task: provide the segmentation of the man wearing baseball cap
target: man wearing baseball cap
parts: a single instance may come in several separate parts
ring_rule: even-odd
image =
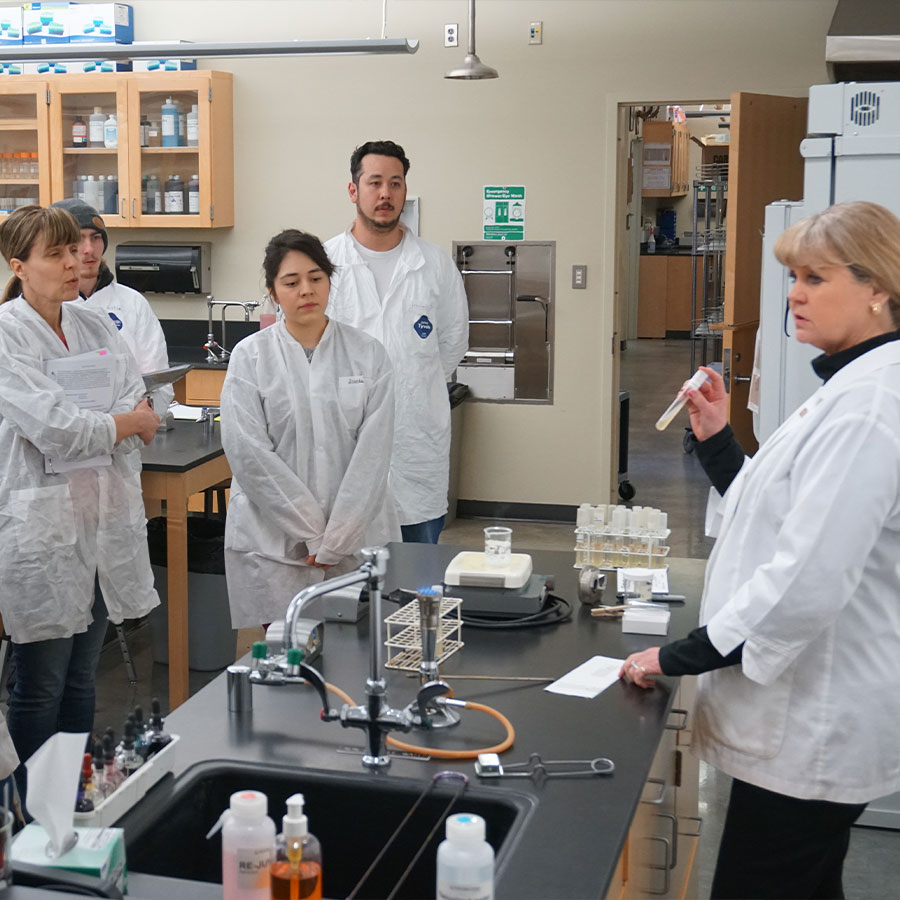
[[[70,212],[81,229],[81,239],[78,250],[81,266],[79,274],[79,288],[82,299],[91,307],[106,312],[114,323],[137,361],[142,374],[167,368],[169,364],[164,334],[160,324],[145,297],[137,291],[118,283],[102,257],[108,246],[108,237],[105,223],[96,209],[80,200],[70,198],[53,203],[52,206],[65,209]],[[152,397],[156,411],[164,411],[172,400],[174,392],[170,384],[154,390]]]

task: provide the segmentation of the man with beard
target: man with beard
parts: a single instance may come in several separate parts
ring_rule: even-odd
[[[446,385],[468,348],[468,307],[461,276],[447,252],[411,233],[400,221],[407,192],[406,177],[410,164],[401,146],[391,141],[364,142],[352,153],[349,197],[356,207],[356,219],[345,232],[332,238],[324,245],[335,268],[327,315],[373,335],[385,346],[395,373],[395,426],[390,478],[405,542],[437,543],[447,510],[449,472],[450,410]]]

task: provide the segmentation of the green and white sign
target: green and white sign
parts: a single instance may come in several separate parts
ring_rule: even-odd
[[[526,207],[524,186],[485,186],[483,194],[483,239],[507,241],[524,240]]]

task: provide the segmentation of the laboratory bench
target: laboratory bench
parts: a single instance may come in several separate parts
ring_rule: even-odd
[[[667,637],[622,633],[620,620],[591,617],[589,607],[578,602],[574,553],[543,551],[532,554],[535,572],[556,577],[556,593],[572,603],[571,621],[535,628],[487,631],[462,625],[463,647],[440,667],[458,697],[494,707],[510,719],[516,731],[515,745],[500,758],[504,765],[526,761],[533,752],[546,761],[612,759],[616,772],[607,776],[495,779],[478,778],[471,760],[423,760],[396,755],[387,771],[368,772],[361,764],[363,732],[320,721],[321,702],[312,688],[252,686],[252,712],[228,712],[225,672],[169,715],[165,728],[179,737],[173,775],[162,779],[119,824],[125,828],[126,842],[178,795],[179,776],[195,765],[221,760],[295,770],[298,776],[340,775],[359,790],[386,782],[412,787],[413,800],[438,771],[453,770],[469,776],[469,797],[507,800],[523,811],[497,855],[496,900],[622,898],[681,892],[686,883],[685,862],[694,855],[682,846],[677,870],[668,850],[655,860],[646,856],[684,832],[663,809],[662,798],[676,792],[656,777],[664,748],[690,734],[688,721],[677,714],[679,679],[662,677],[651,691],[618,681],[591,700],[544,691],[546,682],[502,681],[503,676],[558,678],[595,655],[623,658],[629,653],[683,636],[696,625],[705,560],[670,559],[670,592],[687,595],[687,603],[673,604]],[[313,663],[328,681],[362,702],[368,669],[368,619],[353,623],[326,623],[322,656]],[[439,582],[448,563],[461,548],[442,545],[391,544],[385,592]],[[503,737],[499,723],[477,711],[463,710],[461,723],[454,728],[400,735],[406,741],[453,749],[473,749],[496,743]],[[219,886],[195,881],[181,889],[143,869],[146,874],[129,874],[130,897],[202,899],[221,895]],[[415,697],[418,679],[409,673],[385,669],[388,705],[401,708]],[[313,804],[309,799],[306,811],[313,834],[327,804]],[[329,865],[340,865],[328,845],[323,846],[326,897]],[[269,813],[280,829],[281,800],[270,800]],[[494,676],[497,680],[453,678],[465,675]],[[393,611],[396,605],[385,600],[383,616]],[[692,771],[688,760],[678,761],[683,772]],[[466,792],[454,808],[465,810]],[[607,591],[606,603],[615,602],[613,591]],[[692,810],[696,816],[696,784]]]
[[[683,722],[674,723],[682,732],[666,730],[680,680],[662,677],[656,690],[645,691],[619,681],[592,700],[548,693],[543,683],[454,679],[455,675],[534,676],[556,679],[594,655],[617,657],[682,636],[695,627],[705,560],[670,560],[670,590],[688,596],[685,605],[672,604],[668,638],[622,633],[620,620],[591,617],[589,608],[578,602],[573,552],[533,552],[534,572],[556,576],[556,591],[573,605],[572,621],[538,628],[491,631],[462,626],[463,648],[441,666],[457,697],[493,706],[509,718],[516,729],[515,745],[501,757],[504,764],[525,761],[534,752],[545,760],[611,758],[617,768],[611,777],[482,780],[475,775],[473,761],[394,759],[387,772],[368,773],[361,765],[362,731],[319,721],[320,702],[313,689],[254,686],[252,713],[229,713],[226,700],[226,675],[217,678],[168,717],[167,728],[180,736],[175,775],[195,764],[221,759],[342,772],[371,779],[412,779],[424,786],[438,770],[465,772],[474,789],[524,797],[529,807],[523,827],[511,835],[498,858],[497,898],[538,899],[632,896],[620,888],[623,851],[639,805],[653,811],[658,782],[645,789],[662,741],[684,735]],[[353,624],[326,623],[323,655],[314,664],[327,679],[361,702],[368,670],[368,620]],[[385,592],[437,582],[460,547],[392,544]],[[458,727],[424,734],[413,732],[403,739],[448,748],[474,748],[496,743],[503,734],[493,719],[468,709]],[[414,698],[418,681],[406,673],[385,669],[388,704],[401,708]],[[173,782],[165,780],[152,790],[145,803],[163,804]],[[312,833],[316,833],[316,808],[307,809]],[[278,824],[283,810],[270,807],[270,814]],[[632,847],[632,864],[642,848]],[[384,616],[395,608],[386,601]]]

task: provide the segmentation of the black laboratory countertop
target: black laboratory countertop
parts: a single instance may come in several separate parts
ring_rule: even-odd
[[[152,442],[141,448],[142,467],[146,471],[186,472],[224,453],[218,426],[215,426],[212,433],[207,433],[204,422],[194,422],[177,419],[170,430],[157,432]]]
[[[672,247],[663,249],[658,245],[653,254],[648,252],[646,243],[640,244],[640,256],[682,256],[691,257],[693,253],[692,247],[688,245]],[[696,255],[702,255],[701,252]]]
[[[438,770],[453,769],[466,773],[481,791],[516,792],[534,805],[518,837],[507,841],[498,857],[496,900],[572,900],[604,896],[620,855],[669,713],[678,679],[660,677],[657,688],[648,692],[619,681],[592,700],[547,693],[542,683],[452,680],[452,675],[473,674],[546,676],[555,679],[596,654],[617,657],[685,635],[696,624],[705,560],[669,559],[670,592],[687,595],[687,604],[674,604],[667,637],[622,633],[619,619],[591,618],[589,608],[578,603],[572,552],[533,552],[534,572],[556,575],[556,592],[573,603],[573,620],[557,626],[494,632],[462,627],[465,646],[441,667],[459,697],[489,705],[507,715],[516,729],[515,745],[502,756],[505,764],[524,761],[535,751],[545,760],[609,757],[617,764],[612,777],[496,780],[486,782],[475,777],[472,761],[394,759],[388,772],[368,773],[371,778],[417,779],[424,785]],[[167,717],[166,729],[180,736],[175,763],[176,777],[196,763],[219,759],[294,765],[305,768],[366,775],[357,753],[337,753],[349,746],[361,746],[361,731],[319,721],[320,702],[312,690],[253,687],[253,712],[238,714],[227,711],[226,676],[222,674]],[[323,656],[314,663],[328,681],[345,689],[358,702],[362,699],[368,659],[368,622],[326,625]],[[459,547],[392,544],[386,591],[437,582]],[[171,880],[130,873],[129,896],[143,900],[203,900],[220,896],[221,887],[192,881],[173,891]],[[464,710],[462,723],[454,729],[428,735],[429,744],[451,747],[477,747],[495,743],[501,735],[493,719]],[[387,698],[391,706],[405,706],[415,695],[416,681],[400,672],[386,670]],[[168,776],[151,790],[146,800],[155,805],[172,791],[173,779]],[[43,897],[43,892],[18,887],[10,900]],[[385,616],[396,607],[386,601]]]
[[[547,693],[543,684],[450,680],[457,696],[495,707],[511,720],[516,730],[515,746],[502,757],[505,763],[524,761],[535,751],[544,759],[589,759],[608,756],[616,763],[616,774],[609,778],[481,781],[481,789],[525,793],[536,805],[516,842],[499,856],[496,898],[548,900],[603,896],[614,871],[668,716],[677,679],[660,678],[658,688],[647,692],[620,681],[592,700]],[[338,748],[362,744],[360,731],[319,721],[320,702],[313,691],[254,687],[251,714],[228,713],[224,673],[168,717],[167,730],[180,735],[175,774],[209,759],[232,759],[358,773],[365,771],[357,754],[337,753]],[[670,559],[670,591],[687,595],[688,603],[672,606],[668,638],[622,633],[620,620],[591,618],[589,608],[578,603],[572,552],[534,552],[534,572],[556,575],[556,592],[573,603],[573,620],[557,626],[494,632],[463,627],[464,648],[446,661],[441,674],[533,675],[556,679],[595,654],[617,657],[682,636],[695,627],[705,561]],[[315,663],[327,680],[345,689],[358,702],[362,699],[368,660],[368,622],[356,624],[327,623],[323,656]],[[400,586],[411,588],[440,581],[446,565],[461,547],[393,544],[386,593]],[[464,712],[461,726],[427,737],[430,744],[457,748],[486,746],[500,739],[496,722],[475,712]],[[457,769],[477,782],[471,761],[395,759],[385,777],[425,780],[441,769]],[[386,670],[388,702],[399,708],[415,696],[416,682],[402,673]],[[172,789],[165,780],[153,792]],[[385,602],[385,616],[396,607]]]

